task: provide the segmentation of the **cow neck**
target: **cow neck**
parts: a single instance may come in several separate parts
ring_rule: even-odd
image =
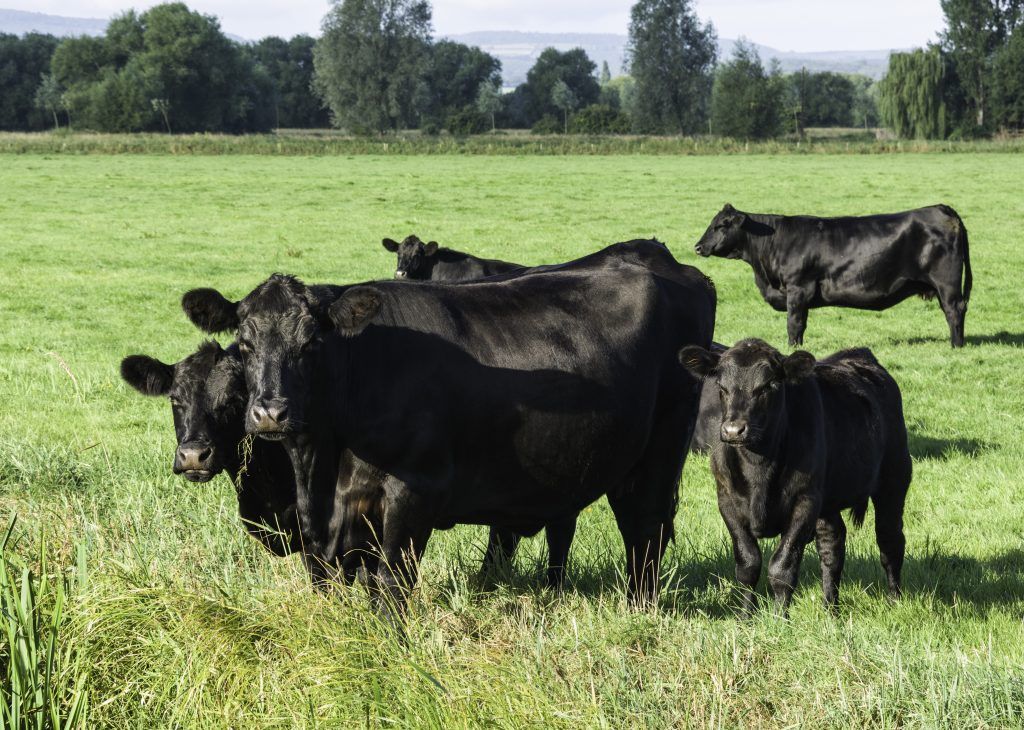
[[[744,229],[749,239],[754,245],[743,249],[744,257],[747,262],[754,270],[757,277],[773,287],[779,288],[780,283],[773,280],[770,272],[776,269],[771,260],[774,252],[774,241],[778,226],[779,216],[762,214],[747,214],[748,219],[754,224],[746,223]]]

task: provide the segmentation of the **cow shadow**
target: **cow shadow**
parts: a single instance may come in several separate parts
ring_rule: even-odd
[[[908,550],[902,574],[903,600],[931,603],[985,615],[991,611],[1021,606],[1024,599],[1024,549],[1016,548],[988,557],[957,554],[930,544]],[[740,597],[731,552],[724,543],[721,549],[696,557],[670,553],[663,564],[664,574],[659,605],[661,610],[680,615],[727,620],[739,616]],[[620,558],[609,557],[599,562],[570,567],[564,592],[600,600],[620,600],[626,587]],[[848,553],[841,584],[841,597],[863,593],[873,597],[886,598],[888,594],[885,575],[876,552],[869,549]],[[544,586],[543,567],[539,563],[517,571],[513,569],[501,585],[511,593],[527,593],[555,602],[562,597]],[[821,600],[821,568],[816,551],[809,545],[801,566],[797,595]],[[765,567],[758,585],[758,593],[763,608],[771,604],[771,595],[767,579],[767,560],[775,544],[763,543]],[[486,601],[486,589],[481,596]]]
[[[1024,333],[1013,333],[1003,330],[993,334],[981,335],[965,335],[965,344],[976,346],[985,345],[1000,345],[1016,347],[1024,347]],[[926,344],[949,341],[949,337],[933,336],[917,336],[913,337],[895,337],[890,340],[896,345],[909,345]]]
[[[955,456],[962,455],[969,457],[976,457],[991,447],[989,443],[975,439],[965,438],[955,438],[949,439],[932,437],[915,431],[911,429],[908,434],[910,454],[914,460],[929,460],[947,461]]]

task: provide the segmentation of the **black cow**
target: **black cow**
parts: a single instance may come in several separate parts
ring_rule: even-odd
[[[451,249],[438,246],[437,242],[423,243],[416,235],[410,235],[400,243],[390,238],[384,238],[382,242],[384,249],[397,254],[397,265],[394,278],[427,281],[462,281],[482,278],[525,268],[520,264],[491,259],[485,259]]]
[[[480,279],[493,275],[527,271],[527,266],[498,260],[485,259],[447,248],[439,248],[436,242],[423,243],[416,235],[409,235],[401,243],[386,237],[382,242],[385,249],[397,255],[398,260],[394,278],[427,281],[461,282]],[[548,566],[547,581],[549,586],[559,589],[563,586],[568,557],[577,526],[578,514],[557,524],[545,525],[545,532],[548,549]],[[512,531],[491,526],[481,572],[485,577],[494,576],[498,566],[510,564],[521,538]]]
[[[240,358],[234,345],[225,350],[217,342],[207,342],[177,364],[169,365],[145,355],[132,355],[121,360],[121,377],[137,391],[148,396],[168,396],[171,401],[177,444],[172,470],[192,482],[207,482],[224,471],[236,487],[239,513],[248,532],[274,554],[281,556],[301,550],[298,520],[296,515],[294,477],[287,453],[278,445],[256,439],[252,441],[251,454],[243,458],[241,445],[245,435],[244,416],[248,398]]]
[[[526,535],[571,516],[606,492],[626,546],[629,593],[637,601],[656,597],[660,558],[673,530],[679,478],[697,410],[697,383],[679,367],[675,357],[681,344],[711,345],[715,307],[714,287],[698,270],[678,264],[662,244],[650,240],[616,244],[581,260],[504,279],[450,285],[379,282],[349,288],[332,299],[290,277],[275,274],[240,302],[231,302],[212,290],[196,290],[188,300],[209,329],[237,329],[250,395],[249,432],[283,443],[295,464],[300,521],[310,544],[320,546],[334,509],[334,466],[343,447],[390,475],[366,511],[380,519],[382,558],[376,577],[380,594],[398,599],[415,581],[417,563],[432,530],[464,523],[493,525]]]
[[[743,587],[746,610],[754,610],[762,559],[757,539],[782,535],[779,545],[769,562],[769,580],[777,603],[784,612],[792,598],[805,545],[814,538],[820,558],[826,604],[835,607],[845,556],[846,529],[840,512],[849,508],[855,526],[863,521],[869,498],[875,505],[876,537],[891,594],[898,595],[905,548],[902,511],[912,472],[900,389],[868,349],[845,350],[817,363],[808,352],[798,351],[786,357],[766,343],[757,339],[742,341],[721,355],[691,345],[680,350],[680,361],[693,375],[702,376],[718,391],[721,404],[720,436],[711,448],[711,467],[717,483],[719,509],[732,537],[737,578]]]
[[[727,204],[715,217],[694,249],[700,255],[744,260],[753,268],[756,284],[766,302],[776,310],[788,312],[789,345],[802,345],[809,307],[837,306],[876,310],[886,309],[915,294],[927,298],[937,295],[949,327],[952,346],[961,347],[964,343],[964,321],[972,286],[967,230],[957,213],[948,206],[938,205],[900,213],[859,217],[825,218],[744,213]]]

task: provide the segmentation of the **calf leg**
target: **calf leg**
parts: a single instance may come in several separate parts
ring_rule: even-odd
[[[768,576],[777,606],[783,616],[788,615],[788,610],[796,584],[804,550],[814,534],[814,527],[817,520],[816,509],[811,500],[805,499],[797,502],[789,525],[783,533],[778,547],[769,561]]]
[[[481,568],[481,572],[485,585],[489,586],[493,585],[495,578],[510,566],[520,540],[519,535],[505,528],[491,527],[489,534],[488,543]]]
[[[821,565],[823,589],[826,606],[833,609],[838,605],[839,591],[839,586],[845,561],[846,537],[846,529],[841,514],[837,512],[830,515],[823,515],[817,520],[815,536],[816,546]]]
[[[967,306],[964,300],[958,282],[957,286],[940,285],[936,287],[940,304],[949,326],[951,345],[955,348],[964,347],[964,324]]]
[[[901,573],[904,560],[906,543],[903,528],[903,518],[905,495],[905,486],[903,490],[876,494],[872,499],[875,507],[875,526],[877,543],[880,551],[881,563],[886,575],[890,595],[895,598],[901,596]]]
[[[806,329],[808,312],[808,303],[809,299],[805,293],[799,290],[792,290],[787,293],[787,328],[790,346],[802,345],[804,333]]]
[[[548,567],[547,580],[548,586],[561,591],[564,585],[565,573],[568,563],[569,553],[576,529],[578,514],[575,514],[568,518],[546,525],[546,536],[548,547]]]

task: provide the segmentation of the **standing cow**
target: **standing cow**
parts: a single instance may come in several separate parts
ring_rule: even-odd
[[[345,448],[390,475],[376,496],[361,507],[381,523],[381,561],[376,577],[380,595],[399,601],[416,579],[418,561],[433,529],[461,523],[496,525],[526,536],[570,516],[606,493],[626,545],[628,589],[632,599],[649,603],[657,594],[660,560],[673,529],[679,479],[696,416],[697,384],[675,361],[681,344],[711,344],[715,309],[714,287],[697,269],[678,264],[662,244],[649,240],[615,245],[577,261],[496,282],[476,282],[458,286],[378,282],[349,288],[330,302],[293,278],[276,274],[238,303],[207,289],[192,298],[218,329],[237,329],[250,397],[247,431],[286,446],[295,469],[300,522],[311,547],[316,550],[337,506],[333,498],[338,454]]]
[[[744,213],[727,204],[715,217],[695,248],[697,255],[744,260],[752,267],[756,284],[765,301],[778,311],[788,312],[789,345],[802,345],[809,307],[837,306],[873,310],[886,309],[915,294],[927,298],[937,295],[949,327],[952,347],[964,346],[964,322],[972,286],[967,230],[958,214],[948,206],[938,205],[900,213],[857,217],[825,218]]]
[[[524,265],[493,259],[486,259],[440,246],[434,241],[425,243],[415,235],[409,235],[401,243],[389,238],[383,238],[382,245],[387,251],[397,254],[397,264],[394,278],[424,281],[463,281],[477,279],[522,269]]]
[[[678,353],[684,367],[719,393],[719,437],[711,444],[711,468],[716,480],[719,509],[731,535],[738,581],[742,584],[746,610],[756,607],[755,589],[763,562],[757,539],[782,536],[769,562],[768,575],[777,604],[785,612],[794,591],[805,546],[814,538],[821,564],[826,603],[835,606],[845,559],[846,529],[840,512],[849,508],[854,524],[862,523],[870,499],[875,505],[876,537],[891,593],[898,596],[904,554],[903,511],[912,471],[900,391],[895,381],[867,349],[845,350],[817,363],[808,352],[798,351],[786,357],[760,339],[744,340],[722,354],[691,345]]]

